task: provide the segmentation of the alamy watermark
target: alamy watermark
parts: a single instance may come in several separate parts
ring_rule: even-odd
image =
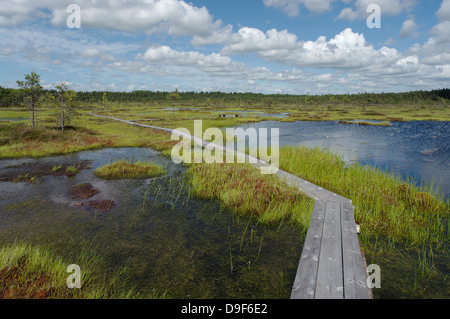
[[[376,28],[381,28],[381,9],[379,5],[375,4],[370,4],[367,8],[367,13],[372,13],[368,16],[367,21],[367,27],[371,29]]]
[[[71,273],[66,280],[67,286],[70,289],[76,289],[74,288],[80,289],[81,287],[81,271],[80,266],[75,264],[72,264],[67,267],[66,271],[67,273]]]
[[[66,23],[67,27],[71,29],[74,28],[81,28],[81,9],[79,5],[77,4],[71,4],[67,7],[66,12],[71,14],[67,17]]]
[[[372,289],[376,288],[377,289],[381,288],[381,269],[379,265],[374,264],[367,266],[367,271],[368,277],[366,282],[368,288]]]

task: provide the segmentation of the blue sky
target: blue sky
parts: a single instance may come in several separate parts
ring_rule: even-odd
[[[176,88],[182,91],[209,91],[311,94],[377,92],[394,92],[437,89],[450,86],[450,0],[251,0],[241,1],[195,0],[188,2],[177,0],[0,0],[0,86],[16,88],[16,81],[33,70],[40,74],[44,86],[50,88],[56,83],[65,82],[75,90],[127,91],[138,90],[171,91]],[[367,24],[367,6],[374,3],[380,8],[381,28],[369,28]],[[71,3],[80,7],[80,28],[68,28],[67,19],[72,13],[66,10]]]

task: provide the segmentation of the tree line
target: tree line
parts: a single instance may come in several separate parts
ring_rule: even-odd
[[[243,107],[265,107],[288,106],[292,107],[304,105],[398,105],[408,103],[421,104],[419,103],[446,104],[450,98],[450,88],[428,91],[416,91],[396,93],[368,93],[350,94],[302,95],[248,93],[202,92],[179,92],[178,105],[212,107],[233,105]],[[161,105],[167,103],[168,97],[174,92],[150,91],[116,92],[94,91],[88,92],[79,90],[76,94],[77,100],[83,104],[100,104],[104,107],[106,101],[116,103],[140,103]],[[23,88],[15,89],[0,87],[0,107],[17,106],[22,104],[27,91]],[[55,95],[59,89],[41,89],[44,95]]]

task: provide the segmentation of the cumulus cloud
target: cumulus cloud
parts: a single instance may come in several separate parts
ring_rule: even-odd
[[[359,16],[359,13],[355,11],[352,10],[352,8],[346,8],[342,9],[337,19],[342,20],[347,20],[352,21],[356,20]]]
[[[225,46],[222,51],[223,54],[234,54],[249,53],[253,52],[262,58],[270,61],[289,64],[296,67],[308,67],[342,69],[347,69],[364,68],[372,65],[375,63],[379,65],[386,65],[390,63],[394,63],[402,56],[397,50],[384,47],[377,50],[371,45],[366,42],[364,35],[354,32],[349,28],[342,31],[333,38],[328,41],[323,35],[314,41],[298,41],[296,36],[285,31],[277,31],[273,29],[265,33],[257,29],[249,28],[242,28],[238,33],[241,35],[240,42]]]
[[[267,52],[271,50],[291,50],[296,48],[298,39],[296,35],[288,32],[287,30],[278,31],[274,29],[269,30],[265,33],[258,29],[245,27],[239,30],[237,34],[233,38],[233,43],[228,45],[223,48],[222,53],[229,55],[234,54],[238,54],[254,52]]]
[[[214,21],[212,16],[205,7],[197,7],[190,3],[180,0],[102,0],[95,1],[87,0],[76,1],[81,10],[82,27],[102,28],[130,32],[142,32],[151,33],[161,31],[167,32],[172,35],[193,35],[208,36],[221,25],[221,21]],[[0,26],[16,26],[39,17],[47,16],[44,12],[50,11],[50,22],[56,26],[65,26],[69,15],[66,11],[68,5],[74,1],[68,0],[14,0],[9,3],[0,7]]]
[[[403,22],[401,30],[399,35],[401,39],[409,36],[417,36],[417,25],[414,21],[413,19],[408,19]]]
[[[436,14],[440,20],[446,21],[450,21],[450,0],[443,0],[439,9]]]
[[[238,37],[233,33],[233,25],[226,25],[228,26],[219,27],[210,34],[205,36],[199,35],[194,35],[191,40],[191,44],[195,46],[207,45],[216,44],[224,44],[236,41],[238,41]]]
[[[206,69],[211,68],[218,68],[227,66],[232,62],[231,57],[223,56],[217,53],[214,53],[207,55],[202,54],[196,51],[186,51],[186,52],[174,50],[167,46],[150,47],[144,54],[138,54],[137,58],[150,63],[154,63],[170,65],[195,66]]]

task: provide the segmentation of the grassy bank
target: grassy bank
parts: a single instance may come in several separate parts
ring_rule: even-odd
[[[94,173],[96,176],[105,179],[113,179],[130,178],[134,179],[154,177],[164,175],[166,172],[162,166],[150,163],[145,163],[139,161],[135,163],[128,163],[127,161],[121,160],[108,165],[103,166],[95,170]]]

